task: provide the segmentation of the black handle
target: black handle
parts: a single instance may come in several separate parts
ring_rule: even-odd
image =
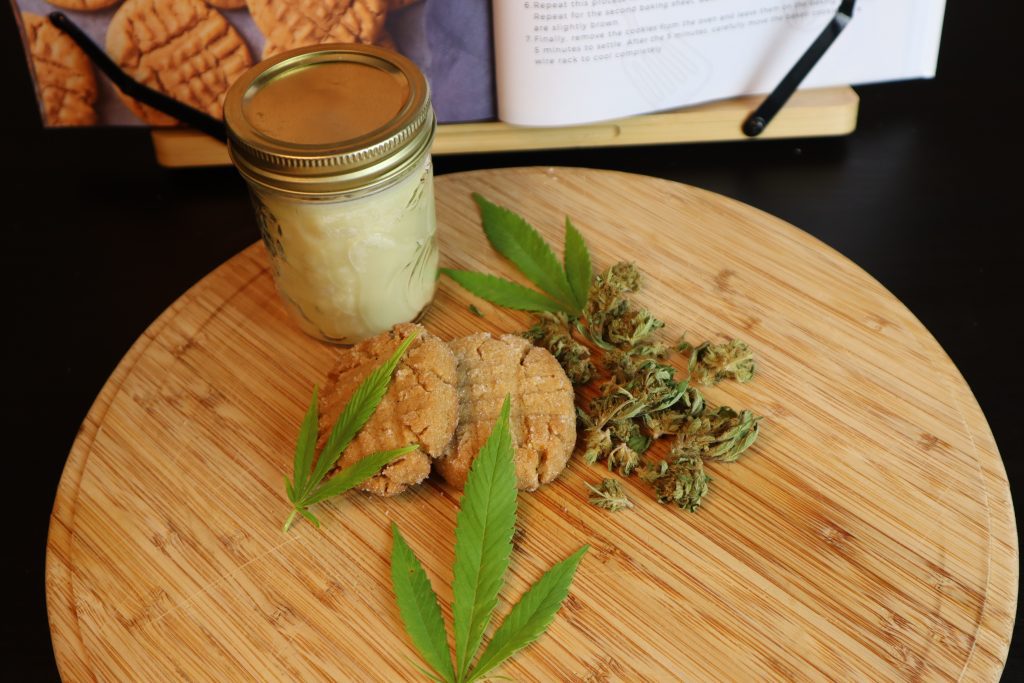
[[[749,137],[754,137],[760,134],[784,105],[806,76],[825,53],[852,18],[855,0],[844,0],[832,19],[812,44],[764,101],[744,122],[742,126],[743,133]]]
[[[227,138],[225,124],[207,114],[136,81],[123,71],[75,24],[63,12],[53,12],[48,15],[50,22],[57,28],[69,36],[86,54],[90,59],[123,93],[172,117],[222,142],[226,142]]]

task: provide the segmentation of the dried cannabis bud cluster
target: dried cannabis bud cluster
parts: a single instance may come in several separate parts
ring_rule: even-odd
[[[596,275],[590,288],[582,319],[576,326],[590,341],[603,350],[630,350],[644,343],[658,329],[664,326],[663,322],[657,319],[648,311],[634,306],[624,295],[640,291],[641,277],[634,263],[618,262],[602,275]]]
[[[749,382],[753,377],[755,364],[753,354],[745,342],[735,339],[723,344],[713,344],[705,342],[694,349],[690,357],[689,366],[690,379],[695,379],[703,385],[713,385],[724,379],[730,378],[742,383]],[[686,342],[681,341],[680,346]]]
[[[589,484],[587,486],[593,494],[589,499],[589,502],[594,505],[610,511],[617,511],[634,507],[632,502],[627,497],[620,481],[606,477],[599,486],[595,487]]]
[[[597,373],[588,348],[573,337],[573,327],[602,352],[602,365],[608,374],[586,409],[577,409],[583,432],[583,458],[590,463],[605,461],[609,469],[627,477],[638,470],[641,479],[651,484],[660,503],[672,503],[695,512],[707,492],[710,478],[704,471],[704,459],[733,463],[757,438],[760,418],[748,410],[736,411],[728,407],[711,408],[691,381],[710,386],[728,378],[743,382],[751,380],[755,369],[753,354],[745,343],[736,339],[723,344],[704,343],[694,348],[682,339],[676,348],[681,352],[690,352],[688,379],[676,380],[674,368],[664,362],[672,349],[652,339],[653,333],[665,325],[647,310],[636,306],[625,296],[641,288],[641,275],[634,264],[622,261],[594,278],[582,316],[574,320],[563,314],[542,313],[525,337],[549,350],[557,358],[574,384],[588,384]],[[606,478],[589,502],[612,511],[631,506],[618,481]],[[644,457],[654,439],[673,437],[669,460],[653,461]]]
[[[708,491],[708,485],[711,479],[704,471],[703,461],[698,457],[677,456],[672,462],[662,460],[656,465],[649,465],[640,475],[641,479],[653,485],[658,502],[663,503],[676,503],[679,507],[695,512]]]
[[[746,410],[738,412],[726,407],[710,408],[694,384],[712,385],[728,377],[746,383],[756,371],[753,355],[745,343],[735,340],[722,344],[703,343],[695,348],[682,339],[675,349],[689,355],[688,378],[677,381],[674,367],[664,362],[673,350],[652,337],[665,324],[646,309],[636,306],[627,296],[641,290],[642,277],[634,263],[618,262],[602,274],[595,274],[585,240],[567,216],[565,223],[565,247],[561,264],[545,239],[521,216],[474,193],[488,242],[539,289],[488,274],[443,268],[440,272],[477,296],[496,305],[536,313],[537,321],[523,336],[554,354],[573,384],[582,386],[595,380],[598,370],[590,354],[597,349],[606,375],[586,410],[577,409],[583,430],[584,458],[589,462],[605,461],[609,469],[627,477],[636,471],[653,486],[659,501],[695,511],[708,489],[709,478],[704,471],[704,459],[733,462],[757,439],[760,418]],[[609,509],[622,509],[628,501],[615,480],[606,479],[591,502]],[[654,462],[645,456],[654,439],[674,438],[670,459]],[[482,315],[472,304],[469,311]]]
[[[587,384],[593,377],[596,370],[590,359],[590,349],[572,337],[566,314],[542,312],[537,314],[538,322],[522,335],[535,344],[549,350],[562,366],[571,382],[575,385]]]

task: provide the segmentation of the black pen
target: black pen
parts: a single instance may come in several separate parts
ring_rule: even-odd
[[[761,104],[744,122],[742,126],[743,133],[751,138],[760,134],[784,105],[806,76],[816,64],[851,20],[853,16],[855,0],[843,0],[835,14],[821,33],[776,87]]]

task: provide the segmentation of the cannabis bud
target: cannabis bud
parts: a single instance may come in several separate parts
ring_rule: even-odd
[[[607,455],[607,465],[610,471],[614,471],[618,468],[619,473],[625,476],[629,476],[640,463],[640,456],[634,449],[629,446],[627,442],[622,442],[614,446]]]
[[[584,437],[584,442],[583,459],[589,464],[593,464],[606,457],[613,447],[611,435],[608,430],[599,428],[595,426],[585,428]]]
[[[716,344],[705,342],[694,349],[689,360],[690,379],[695,379],[703,385],[713,385],[727,378],[732,378],[741,383],[749,382],[753,377],[755,366],[753,353],[745,342],[735,339],[726,343]]]
[[[627,306],[624,311],[607,325],[605,331],[605,339],[615,347],[626,348],[636,346],[648,338],[657,330],[664,327],[664,323],[655,317],[646,309]]]
[[[641,275],[633,263],[619,261],[603,274],[595,276],[584,311],[584,320],[577,323],[578,329],[596,345],[605,350],[630,348],[646,342],[653,332],[664,326],[663,322],[653,317],[650,312],[632,305],[623,295],[640,290]]]
[[[694,387],[687,386],[684,381],[685,390],[678,401],[671,408],[644,414],[642,418],[643,425],[653,440],[665,435],[672,435],[677,433],[690,423],[693,418],[702,415],[706,406],[702,394]]]
[[[567,318],[564,314],[538,313],[536,324],[522,334],[525,338],[549,351],[561,365],[573,385],[587,384],[593,377],[596,370],[590,359],[590,350],[572,337]]]
[[[708,491],[709,476],[705,473],[702,459],[698,457],[681,456],[670,462],[663,460],[656,465],[649,464],[641,474],[640,478],[653,486],[657,500],[661,503],[673,503],[694,513]]]
[[[744,410],[738,413],[730,408],[723,406],[713,413],[688,418],[681,422],[676,432],[676,440],[672,448],[672,454],[677,457],[710,458],[723,462],[734,462],[758,437],[760,416],[755,416],[750,410]]]
[[[629,500],[621,483],[617,479],[605,478],[597,488],[588,483],[587,486],[594,494],[588,498],[590,503],[598,507],[611,511],[617,511],[634,507],[633,503]]]

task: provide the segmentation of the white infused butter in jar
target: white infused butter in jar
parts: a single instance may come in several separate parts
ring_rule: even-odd
[[[231,158],[249,185],[261,233],[271,261],[278,290],[297,323],[308,334],[333,343],[350,344],[418,317],[434,296],[438,261],[430,148],[436,126],[426,79],[411,61],[393,52],[368,45],[320,45],[284,53],[253,67],[236,82],[227,95],[225,110]]]

